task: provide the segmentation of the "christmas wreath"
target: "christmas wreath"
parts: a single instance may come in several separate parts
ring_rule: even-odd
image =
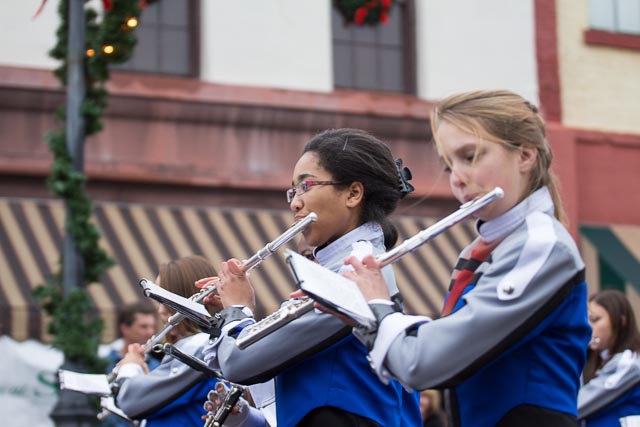
[[[393,5],[393,0],[334,0],[334,5],[344,17],[347,24],[352,23],[359,25],[369,24],[370,25],[375,25],[380,23],[384,24],[388,22],[390,9]]]

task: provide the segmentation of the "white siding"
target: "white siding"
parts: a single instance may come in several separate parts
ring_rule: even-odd
[[[558,45],[560,73],[560,80],[562,91],[562,108],[563,124],[570,127],[592,129],[615,132],[636,134],[640,132],[640,81],[638,77],[640,70],[640,56],[636,50],[596,45],[584,44],[584,31],[590,27],[590,6],[586,1],[576,2],[569,0],[557,2],[558,30]]]
[[[0,65],[42,68],[54,68],[57,62],[48,56],[48,52],[54,45],[56,41],[55,33],[59,24],[57,9],[58,1],[51,0],[47,2],[41,14],[33,20],[33,17],[43,0],[21,0],[2,2],[3,10],[0,14],[0,26],[3,32],[3,40],[0,44]]]
[[[538,104],[538,88],[535,45],[535,25],[533,0],[447,0],[417,0],[417,68],[419,97],[426,99],[437,99],[455,92],[484,88],[505,88],[515,91],[533,102]]]
[[[333,87],[330,8],[330,0],[236,0],[232,1],[214,0],[201,0],[201,79],[211,82],[320,91],[330,91]]]
[[[330,0],[234,0],[200,0],[200,78],[207,82],[318,91],[333,91],[333,78]],[[538,87],[535,54],[533,0],[416,0],[418,97],[425,99],[437,99],[454,92],[479,88],[506,88],[514,90],[534,102],[538,101]],[[35,20],[31,19],[42,0],[15,0],[0,16],[6,34],[10,34],[0,46],[0,65],[53,68],[56,64],[47,54],[55,41],[55,33],[58,23],[56,1],[49,0],[42,14]]]

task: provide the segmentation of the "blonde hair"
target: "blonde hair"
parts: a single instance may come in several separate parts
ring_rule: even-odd
[[[441,149],[441,144],[436,135],[440,122],[445,121],[462,130],[489,141],[498,143],[510,150],[518,150],[524,146],[535,148],[537,152],[536,164],[531,172],[529,184],[525,196],[546,185],[549,189],[555,206],[554,213],[557,219],[565,224],[566,218],[559,191],[559,185],[557,179],[551,170],[553,155],[551,147],[546,137],[546,123],[535,106],[520,96],[508,90],[481,90],[456,94],[443,99],[435,107],[431,116],[431,127],[437,149]]]
[[[159,267],[160,286],[169,291],[189,299],[197,290],[193,284],[198,280],[207,277],[212,277],[217,275],[216,270],[208,260],[202,256],[192,255],[162,263]],[[180,338],[196,334],[200,332],[199,327],[193,322],[187,319],[178,324],[174,328]],[[170,334],[165,338],[170,343],[174,344],[177,339]],[[171,313],[176,312],[169,308],[167,308]]]

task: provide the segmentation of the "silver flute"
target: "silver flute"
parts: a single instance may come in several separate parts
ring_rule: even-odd
[[[240,268],[243,272],[248,272],[260,264],[265,259],[271,255],[282,246],[290,241],[297,235],[313,222],[317,221],[317,213],[311,212],[305,217],[299,220],[277,238],[270,242],[248,259],[241,263]],[[151,351],[172,329],[186,318],[184,314],[177,312],[167,319],[167,323],[161,331],[148,340],[144,347],[146,352]],[[204,301],[206,297],[215,293],[216,289],[215,285],[211,285],[206,288],[201,289],[200,291],[189,298],[194,301],[200,303]]]
[[[405,254],[415,251],[418,247],[434,238],[451,227],[466,219],[489,204],[504,197],[504,192],[499,186],[482,196],[461,205],[458,210],[449,215],[404,241],[399,245],[387,252],[376,257],[382,267],[395,262]],[[247,332],[243,334],[236,340],[236,344],[240,349],[244,349],[288,323],[313,309],[315,301],[308,297],[291,300],[291,302],[260,321],[246,328]]]

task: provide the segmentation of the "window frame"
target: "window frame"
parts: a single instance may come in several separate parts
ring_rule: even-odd
[[[121,72],[148,74],[162,76],[182,78],[198,78],[200,74],[200,39],[201,35],[200,12],[200,0],[179,0],[182,2],[187,2],[187,29],[189,56],[188,66],[188,72],[184,74],[179,74],[162,71],[157,71],[137,69],[131,67],[128,61],[119,66],[112,67],[112,71]],[[132,58],[135,58],[137,45],[134,49]],[[144,8],[141,17],[141,21],[144,22]],[[160,50],[160,46],[156,45],[155,48]]]
[[[349,90],[374,92],[384,94],[397,94],[416,95],[417,91],[417,73],[416,66],[417,62],[416,53],[416,13],[415,0],[396,0],[396,7],[404,7],[404,12],[402,17],[401,26],[403,29],[401,39],[401,52],[403,64],[403,69],[401,76],[403,83],[403,88],[399,91],[370,89],[370,88],[365,89],[354,87],[336,86],[335,77],[336,75],[335,66],[332,70],[334,81],[334,90]],[[335,62],[335,39],[333,35],[334,29],[332,18],[331,33],[332,58]],[[376,24],[380,26],[385,24]]]

